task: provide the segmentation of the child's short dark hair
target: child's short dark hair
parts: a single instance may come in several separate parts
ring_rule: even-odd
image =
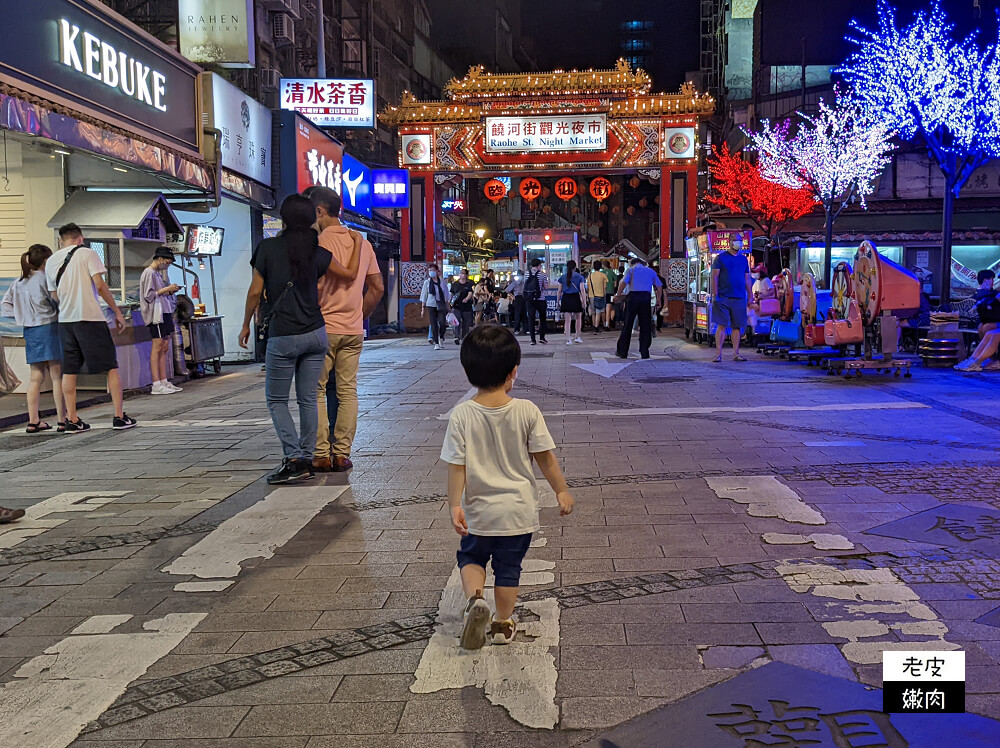
[[[987,279],[991,280],[995,279],[996,275],[995,272],[989,269],[982,269],[977,274],[977,283],[981,284]]]
[[[521,358],[520,346],[512,332],[507,328],[493,324],[488,324],[474,327],[465,338],[461,346],[460,359],[468,379],[473,386],[484,389],[494,389],[503,385],[514,368],[519,365]]]

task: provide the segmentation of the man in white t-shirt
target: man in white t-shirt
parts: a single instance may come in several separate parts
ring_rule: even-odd
[[[115,345],[98,299],[102,297],[114,314],[118,332],[124,331],[126,323],[104,278],[106,269],[99,255],[84,244],[85,240],[79,225],[71,223],[59,228],[60,249],[51,256],[45,266],[47,287],[58,300],[59,327],[63,348],[63,371],[62,384],[66,407],[65,434],[82,433],[90,430],[90,426],[78,417],[76,403],[77,379],[85,363],[90,374],[107,373],[107,385],[115,408],[112,429],[122,430],[134,427],[137,423],[123,411],[123,396]]]
[[[469,380],[478,390],[475,396],[453,408],[440,457],[448,465],[448,493],[454,530],[463,538],[457,556],[464,591],[468,599],[465,623],[460,643],[464,649],[477,649],[484,646],[491,612],[483,596],[487,563],[491,561],[495,576],[496,613],[488,631],[494,644],[508,644],[514,640],[516,625],[512,617],[517,598],[522,562],[530,544],[531,534],[539,529],[538,506],[532,460],[536,461],[555,493],[562,516],[571,513],[574,502],[554,453],[555,445],[539,409],[532,401],[509,398],[520,360],[521,350],[511,330],[492,324],[475,327],[463,340],[460,357]]]

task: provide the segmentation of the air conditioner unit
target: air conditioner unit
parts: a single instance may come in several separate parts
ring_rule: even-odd
[[[284,0],[286,10],[284,11],[296,19],[301,19],[302,17],[300,5],[300,0]]]
[[[294,44],[295,38],[294,23],[290,16],[285,13],[275,13],[272,18],[272,33],[276,47]]]
[[[265,9],[272,12],[285,11],[287,7],[287,0],[262,0],[262,4]]]
[[[262,89],[267,90],[278,91],[280,87],[281,72],[272,68],[265,68],[260,71],[260,84]]]

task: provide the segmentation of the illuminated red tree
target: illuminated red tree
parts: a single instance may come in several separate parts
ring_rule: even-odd
[[[765,180],[757,165],[748,161],[740,154],[731,153],[727,143],[720,148],[713,148],[713,153],[708,162],[712,177],[712,189],[707,196],[708,202],[727,209],[733,213],[746,216],[770,242],[787,224],[811,212],[817,204],[811,192],[805,189],[793,189]]]

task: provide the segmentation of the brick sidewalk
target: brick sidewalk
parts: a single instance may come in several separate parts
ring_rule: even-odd
[[[889,648],[960,648],[967,653],[967,711],[992,717],[1000,706],[1000,631],[987,616],[1000,605],[997,442],[1000,377],[917,370],[912,380],[829,378],[815,368],[753,356],[746,364],[712,364],[713,352],[664,335],[653,341],[654,360],[634,362],[611,378],[583,369],[614,350],[611,335],[591,335],[583,345],[526,347],[515,395],[535,401],[545,414],[578,505],[566,519],[546,505],[523,583],[523,641],[475,655],[454,655],[447,640],[456,545],[444,498],[445,472],[437,459],[448,412],[469,390],[453,348],[435,353],[422,339],[378,341],[364,350],[359,383],[361,411],[352,472],[273,492],[261,479],[280,459],[263,398],[263,375],[254,367],[186,385],[182,395],[129,401],[137,430],[31,438],[15,429],[0,435],[0,491],[5,505],[30,509],[25,522],[0,528],[0,705],[29,703],[39,719],[30,738],[0,732],[1,745],[70,745],[80,748],[438,746],[580,746],[619,724],[713,689],[768,662],[785,663],[841,680],[881,686],[880,652]],[[68,698],[57,684],[75,683],[89,698]],[[711,745],[744,746],[720,728]],[[84,413],[90,422],[106,420],[108,405]]]

